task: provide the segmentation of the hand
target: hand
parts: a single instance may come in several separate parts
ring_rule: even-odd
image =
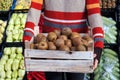
[[[95,58],[94,61],[93,70],[95,70],[97,68],[98,64],[98,60],[96,59]],[[94,58],[96,57],[96,54],[94,54]]]

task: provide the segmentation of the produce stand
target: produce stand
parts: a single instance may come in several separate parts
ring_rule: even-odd
[[[101,7],[101,12],[102,16],[103,16],[107,18],[112,18],[116,23],[115,25],[117,29],[116,42],[117,43],[105,43],[105,48],[103,49],[109,49],[115,51],[116,54],[114,55],[118,55],[117,56],[113,58],[117,58],[114,60],[119,60],[117,67],[119,67],[116,69],[116,73],[115,71],[113,75],[118,77],[117,78],[112,80],[119,80],[120,78],[118,75],[119,72],[120,74],[120,0],[116,0],[116,5],[113,9],[113,7],[109,8],[111,7],[107,8],[109,7]],[[5,20],[7,20],[8,21],[7,24],[8,25],[9,19],[11,19],[11,15],[15,12],[17,12],[17,10],[21,12],[24,10],[22,9],[20,9],[14,10],[16,5],[16,1],[18,0],[12,0],[14,1],[10,0],[12,1],[12,5],[9,10],[0,10],[0,19]],[[4,54],[3,50],[5,46],[6,48],[6,46],[9,47],[14,47],[12,46],[16,47],[20,46],[24,48],[25,48],[23,43],[21,42],[6,42],[6,37],[7,39],[6,32],[7,26],[6,26],[5,30],[2,44],[0,44],[0,60]],[[99,79],[96,79],[98,80],[102,80],[102,77],[106,75],[101,75],[101,73],[107,73],[107,71],[105,70],[101,70],[101,68],[100,67],[103,66],[103,64],[101,65],[100,63],[99,67],[98,71],[97,69],[94,73],[91,73],[92,72],[91,70],[88,74],[89,78],[86,80],[96,80],[95,78],[97,78],[94,76],[99,76]],[[32,51],[29,49],[24,50],[28,52],[27,54],[29,55],[23,55],[25,56],[27,60],[38,60],[38,58],[34,58],[38,56],[29,54],[29,51]],[[23,80],[27,80],[26,76],[27,74],[27,72],[26,72],[24,77]],[[108,76],[112,76],[112,74],[110,71],[109,73],[111,74]],[[26,71],[30,71],[31,70],[30,68]],[[62,71],[65,69],[60,69],[62,73]],[[30,57],[35,57],[31,59],[30,58]],[[104,1],[108,2],[108,0],[106,0]],[[111,26],[112,21],[111,23],[109,23]],[[88,69],[87,71],[85,71],[87,74]],[[105,63],[103,61],[104,64],[105,66]],[[57,68],[56,71],[58,71]],[[27,10],[29,9],[24,9]],[[70,55],[72,56],[71,53]],[[108,58],[110,57],[105,57]],[[48,60],[51,61],[53,60]],[[106,66],[107,65],[109,64],[106,64]],[[103,79],[106,80],[108,79]],[[102,0],[100,0],[102,1],[104,0]],[[114,0],[110,0],[112,1]],[[68,56],[67,54],[66,56]],[[44,58],[43,56],[42,58]],[[90,57],[89,59],[91,59]],[[67,71],[69,71],[68,69]],[[90,72],[91,74],[89,74]],[[35,51],[36,53],[36,50]],[[23,52],[24,54],[24,51]],[[37,52],[38,54],[38,51]],[[104,55],[104,52],[103,53]],[[104,58],[103,59],[104,61]],[[118,69],[119,68],[119,71]]]

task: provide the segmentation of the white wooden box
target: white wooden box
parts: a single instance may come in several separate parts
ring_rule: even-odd
[[[93,71],[93,51],[95,50],[91,51],[73,51],[69,52],[56,50],[44,50],[30,49],[30,42],[26,42],[25,44],[25,48],[24,52],[25,60],[26,71],[37,71],[52,72],[77,72],[88,73],[92,73]]]

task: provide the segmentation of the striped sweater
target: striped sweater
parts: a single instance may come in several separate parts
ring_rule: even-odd
[[[39,22],[41,13],[41,11],[43,3],[44,1],[44,14],[43,12],[44,21],[42,29],[43,32],[50,32],[56,29],[61,29],[65,27],[69,27],[73,30],[72,31],[83,33],[84,33],[88,32],[88,28],[87,21],[89,22],[89,25],[92,29],[92,31],[95,43],[95,47],[103,48],[103,36],[102,21],[101,17],[100,12],[99,0],[66,0],[32,0],[30,9],[29,10],[26,25],[24,31],[24,40],[30,40],[33,35],[34,37],[34,26],[37,26]]]
[[[88,31],[88,27],[87,23],[88,21],[89,25],[92,29],[93,37],[94,39],[95,53],[97,53],[97,57],[99,58],[100,57],[101,49],[104,47],[103,42],[104,32],[103,34],[102,21],[100,11],[100,9],[99,0],[32,0],[30,9],[29,10],[26,25],[24,31],[24,35],[23,40],[31,40],[31,37],[34,36],[34,26],[38,26],[41,14],[41,12],[43,4],[44,2],[44,10],[43,14],[44,22],[42,28],[39,28],[43,30],[41,31],[47,33],[52,31],[56,29],[61,29],[65,27],[69,27],[73,30],[71,31],[82,33],[87,33]],[[35,79],[38,80],[44,80],[42,79]]]

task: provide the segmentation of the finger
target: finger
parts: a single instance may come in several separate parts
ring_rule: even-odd
[[[97,55],[95,54],[93,55],[94,59]]]
[[[96,69],[98,64],[98,60],[96,58],[95,61],[93,69],[94,71]]]

